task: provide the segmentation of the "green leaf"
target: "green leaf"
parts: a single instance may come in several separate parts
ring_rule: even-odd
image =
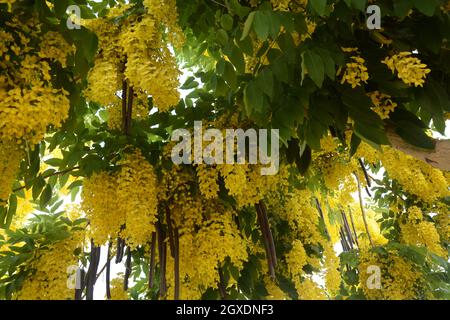
[[[233,26],[233,17],[228,14],[223,14],[221,18],[221,25],[224,29],[228,31],[232,30]]]
[[[398,121],[397,124],[399,126],[396,130],[397,134],[404,140],[410,144],[420,148],[428,149],[432,150],[435,146],[434,144],[434,140],[425,133],[423,129],[415,125],[414,123],[406,121]]]
[[[256,13],[255,11],[249,14],[245,22],[243,32],[240,41],[243,41],[248,35],[251,29]]]
[[[309,1],[309,3],[314,11],[321,16],[322,16],[325,14],[325,10],[327,2],[327,0],[312,0],[314,1]]]
[[[245,63],[244,56],[242,52],[237,46],[233,46],[233,48],[230,56],[229,57],[230,60],[238,72],[242,74],[245,73]]]
[[[272,99],[273,98],[274,88],[274,81],[272,72],[270,69],[266,68],[258,75],[257,82],[258,87],[268,96]]]
[[[433,16],[437,8],[440,5],[440,1],[438,0],[425,0],[427,1],[421,0],[414,0],[414,4],[417,9],[424,14],[428,16]]]
[[[264,41],[266,40],[269,34],[270,23],[270,19],[266,11],[257,11],[254,18],[253,24],[253,28],[257,35],[259,39],[259,40]]]
[[[403,19],[404,18],[408,15],[409,11],[414,7],[414,5],[413,1],[409,0],[397,0],[393,2],[394,7],[394,11],[397,16]]]
[[[324,64],[321,57],[318,54],[311,50],[308,50],[303,53],[304,64],[307,70],[308,74],[314,82],[319,88],[321,88],[324,80],[325,72]]]
[[[40,200],[40,206],[41,208],[45,208],[47,204],[48,204],[52,197],[52,187],[48,184],[45,188],[41,195]]]
[[[263,105],[263,96],[253,81],[250,81],[244,90],[244,102],[246,111],[248,116],[250,116]]]

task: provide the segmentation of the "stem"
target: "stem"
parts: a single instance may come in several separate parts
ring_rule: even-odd
[[[132,86],[130,86],[128,91],[127,102],[127,106],[125,124],[125,133],[128,137],[130,134],[131,126],[132,114],[132,110],[134,94],[134,90]]]
[[[326,235],[329,241],[331,238],[326,225],[325,222],[325,220],[323,212],[319,201],[318,198],[315,198],[316,204],[320,215],[322,220],[323,220],[324,224],[324,227]]]
[[[88,271],[86,277],[87,277],[86,286],[86,300],[93,300],[94,287],[95,285],[98,266],[100,260],[101,248],[95,246],[93,240],[91,240],[91,244],[90,263]]]
[[[349,206],[348,210],[349,208],[349,214],[352,227],[352,228],[354,235],[356,244],[359,248],[359,245],[357,233],[356,231],[354,222],[353,217],[352,211],[351,210]]]
[[[127,132],[126,128],[127,118],[127,91],[128,85],[126,80],[123,80],[122,87],[122,129],[125,134]]]
[[[129,278],[131,274],[131,251],[129,246],[127,247],[126,256],[125,268],[124,283],[124,289],[125,291],[128,290],[128,286]]]
[[[174,300],[179,300],[180,296],[180,281],[179,260],[179,233],[177,228],[175,228],[174,231],[174,245],[175,249],[174,256],[174,274],[175,278],[174,283],[175,281],[174,290]]]
[[[363,162],[361,158],[358,158],[358,161],[361,167],[363,172],[369,188],[371,187],[371,182],[365,167]]]
[[[66,174],[67,173],[76,170],[80,169],[80,167],[78,166],[77,166],[57,172],[50,174],[47,175],[42,177],[43,179],[47,179],[53,176]],[[13,190],[13,192],[16,192],[27,188],[27,186],[21,186],[23,187],[19,187]]]
[[[352,235],[348,222],[345,212],[342,210],[341,209],[341,214],[343,219],[345,232],[349,241],[350,247],[352,249],[353,249],[353,245],[355,242],[352,236]]]
[[[225,282],[223,274],[223,271],[221,267],[219,265],[218,269],[219,275],[219,292],[222,300],[226,300],[227,299],[227,295],[225,287]]]
[[[276,278],[275,272],[276,260],[276,256],[275,247],[273,242],[273,238],[268,221],[265,206],[262,200],[257,204],[255,204],[255,208],[257,212],[257,216],[260,227],[263,237],[268,262],[269,272],[270,276],[274,279]]]
[[[171,256],[174,257],[175,250],[174,239],[174,234],[171,222],[170,211],[168,207],[166,206],[165,210],[166,216],[166,221],[168,229],[169,240],[169,244],[171,253]]]
[[[371,246],[373,247],[374,245],[369,231],[367,221],[363,203],[362,193],[361,189],[361,185],[358,177],[356,173],[354,173],[354,175],[356,179],[358,187],[358,192],[360,207],[362,214],[364,224],[369,241]]]
[[[159,255],[160,269],[160,297],[165,297],[167,288],[166,285],[166,244],[164,241],[165,236],[160,222],[158,221],[156,225],[157,226],[158,246]]]
[[[153,232],[152,234],[151,247],[150,259],[149,274],[149,289],[150,289],[154,286],[154,282],[155,262],[155,257],[156,237],[156,232]]]
[[[106,295],[108,300],[112,299],[111,298],[110,281],[110,274],[111,262],[111,258],[110,256],[111,252],[112,242],[109,242],[108,247],[107,257],[106,268]]]

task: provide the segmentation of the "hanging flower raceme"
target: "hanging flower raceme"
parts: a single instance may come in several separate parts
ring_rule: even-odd
[[[85,25],[93,30],[99,36],[99,53],[94,67],[91,71],[88,80],[89,84],[84,94],[89,100],[97,102],[108,108],[116,105],[116,93],[123,88],[124,80],[129,87],[133,87],[135,92],[139,92],[143,95],[152,97],[154,106],[161,112],[166,112],[178,104],[180,98],[178,90],[180,72],[175,58],[169,49],[169,43],[178,48],[182,46],[184,40],[182,31],[177,24],[178,19],[175,0],[152,0],[143,2],[147,11],[140,15],[130,15],[124,18],[126,11],[130,9],[130,5],[124,5],[118,10],[111,10],[106,17],[84,21]],[[120,25],[113,21],[118,18],[122,19]]]
[[[125,224],[126,218],[126,212],[122,210],[118,207],[117,192],[117,176],[106,172],[93,173],[95,174],[83,181],[82,202],[81,206],[86,215],[86,217],[89,221],[89,230],[88,232],[89,238],[93,239],[94,243],[98,246],[106,244],[110,238],[114,239],[121,234],[121,227]]]
[[[386,58],[382,63],[386,64],[393,73],[397,72],[398,78],[402,80],[405,84],[410,85],[418,86],[422,87],[425,82],[426,76],[432,71],[426,66],[428,65],[422,63],[417,57],[414,57],[412,53],[408,52],[401,52],[401,53]]]
[[[157,208],[158,204],[157,195],[157,179],[152,166],[143,156],[139,150],[136,150],[132,153],[126,155],[124,159],[119,162],[121,169],[117,177],[117,210],[124,212],[126,216],[125,223],[126,227],[123,233],[124,239],[131,248],[135,248],[139,245],[145,245],[150,239],[151,235],[155,230],[155,223],[157,219]]]
[[[447,251],[441,246],[439,234],[433,222],[426,221],[420,208],[414,206],[408,209],[408,216],[404,218],[402,223],[400,224],[402,240],[408,245],[423,246],[432,252],[443,257],[447,257]]]
[[[49,127],[59,128],[68,116],[70,104],[67,91],[54,85],[51,75],[54,67],[59,64],[61,68],[66,68],[66,60],[68,55],[73,54],[74,50],[59,33],[55,32],[42,33],[40,24],[33,18],[23,21],[16,17],[6,22],[5,30],[0,30],[0,37],[2,44],[0,44],[0,140],[4,141],[11,140],[19,143],[25,141],[32,145],[39,143],[47,132]]]

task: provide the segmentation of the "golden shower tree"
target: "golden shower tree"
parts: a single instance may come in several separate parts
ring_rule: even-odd
[[[450,111],[450,3],[446,0],[248,0],[125,0],[0,0],[0,299],[92,299],[99,275],[106,272],[106,299],[449,299],[449,141],[431,138],[445,133]],[[259,164],[173,164],[171,135],[175,129],[192,129],[200,119],[204,129],[280,129],[280,167],[277,175],[261,175]],[[366,9],[370,4],[380,7],[381,29],[368,30]],[[111,280],[111,264],[124,264],[124,274]],[[77,267],[82,272],[81,290],[72,284]],[[105,266],[100,265],[100,256],[107,257]]]

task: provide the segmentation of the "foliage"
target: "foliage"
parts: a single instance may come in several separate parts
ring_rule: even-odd
[[[94,284],[98,268],[97,246],[108,247],[108,263],[125,263],[125,275],[112,281],[112,299],[181,299],[448,299],[450,295],[448,268],[450,175],[391,148],[386,133],[388,127],[413,146],[431,150],[435,146],[429,132],[445,133],[450,107],[450,3],[446,0],[421,1],[311,0],[201,0],[185,1],[165,0],[97,1],[77,0],[0,0],[0,202],[0,298],[72,298],[64,288],[66,270],[50,281],[42,261],[66,252],[65,261],[86,269],[86,297]],[[276,176],[260,176],[260,165],[175,165],[170,161],[171,133],[177,128],[193,129],[195,120],[202,120],[205,128],[279,128],[282,145],[280,171]],[[382,30],[367,30],[365,10],[370,3],[381,6]],[[383,290],[368,290],[366,267],[372,265],[380,266]],[[74,4],[82,8],[82,28],[68,30],[66,7]],[[38,281],[57,289],[54,295],[30,294]],[[82,206],[60,208],[70,198]],[[364,187],[371,197],[365,206],[361,192]],[[189,75],[183,84],[177,82],[183,72]],[[338,258],[334,248],[341,246]]]

